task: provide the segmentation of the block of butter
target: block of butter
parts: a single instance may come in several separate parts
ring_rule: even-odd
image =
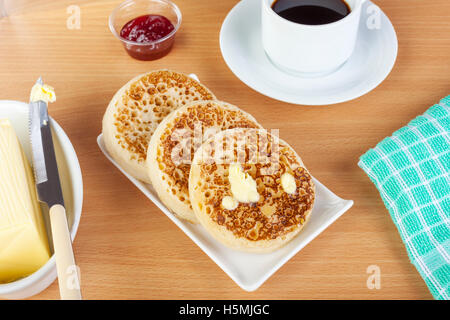
[[[50,259],[50,253],[42,213],[38,202],[34,180],[33,173],[12,126],[8,120],[0,119],[0,283],[7,283],[24,277],[36,271]]]

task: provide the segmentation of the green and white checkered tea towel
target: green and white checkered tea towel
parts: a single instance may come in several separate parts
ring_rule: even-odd
[[[385,205],[388,209],[406,247],[409,257],[425,281],[435,299],[449,299],[450,295],[450,141],[450,95],[413,120],[406,126],[395,132],[391,137],[387,137],[363,155],[358,164],[368,175],[379,191]]]

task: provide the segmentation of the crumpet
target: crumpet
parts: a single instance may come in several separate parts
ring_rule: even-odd
[[[191,167],[189,182],[189,192],[192,206],[198,220],[213,237],[228,247],[238,250],[252,252],[270,252],[285,245],[299,233],[309,218],[315,201],[315,186],[311,176],[297,153],[284,141],[264,130],[246,129],[233,129],[221,132],[204,143],[196,152]]]
[[[179,217],[194,223],[197,221],[189,199],[188,180],[189,182],[190,165],[195,152],[208,137],[213,135],[220,131],[233,128],[262,128],[251,115],[236,107],[225,102],[215,101],[202,101],[192,103],[176,110],[162,121],[151,138],[147,156],[147,169],[152,185],[165,205]]]
[[[194,101],[207,100],[212,100],[216,99],[211,91],[197,81],[184,74],[166,70],[159,70],[140,75],[131,80],[120,89],[113,97],[103,117],[102,130],[105,146],[112,158],[128,173],[139,180],[150,183],[145,165],[148,145],[151,136],[161,121],[170,113],[180,107]]]

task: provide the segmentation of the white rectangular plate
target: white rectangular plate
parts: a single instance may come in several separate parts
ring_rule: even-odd
[[[109,155],[103,143],[102,134],[97,137],[97,143],[104,154],[116,167],[190,238],[228,275],[243,289],[247,291],[254,291],[259,287],[285,263],[345,212],[353,205],[353,201],[341,199],[314,178],[316,189],[316,195],[315,204],[309,220],[301,232],[290,242],[285,246],[271,253],[265,254],[257,254],[235,251],[224,246],[213,238],[199,225],[195,225],[178,218],[170,212],[160,200],[152,186],[135,179],[122,169]],[[250,267],[255,265],[259,268]]]

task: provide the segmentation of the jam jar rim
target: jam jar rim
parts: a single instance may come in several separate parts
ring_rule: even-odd
[[[168,39],[172,37],[176,33],[180,26],[182,21],[182,15],[180,10],[177,5],[173,2],[169,0],[126,0],[119,4],[113,11],[109,17],[109,27],[112,33],[120,40],[128,44],[133,45],[142,46],[146,46],[163,42]],[[164,3],[170,6],[175,13],[177,17],[177,22],[174,26],[174,29],[170,33],[163,37],[159,39],[152,41],[148,42],[144,42],[144,43],[126,39],[119,34],[114,26],[114,20],[116,15],[120,10],[129,5],[133,5],[134,3],[139,2],[148,2],[150,3],[155,2]]]

